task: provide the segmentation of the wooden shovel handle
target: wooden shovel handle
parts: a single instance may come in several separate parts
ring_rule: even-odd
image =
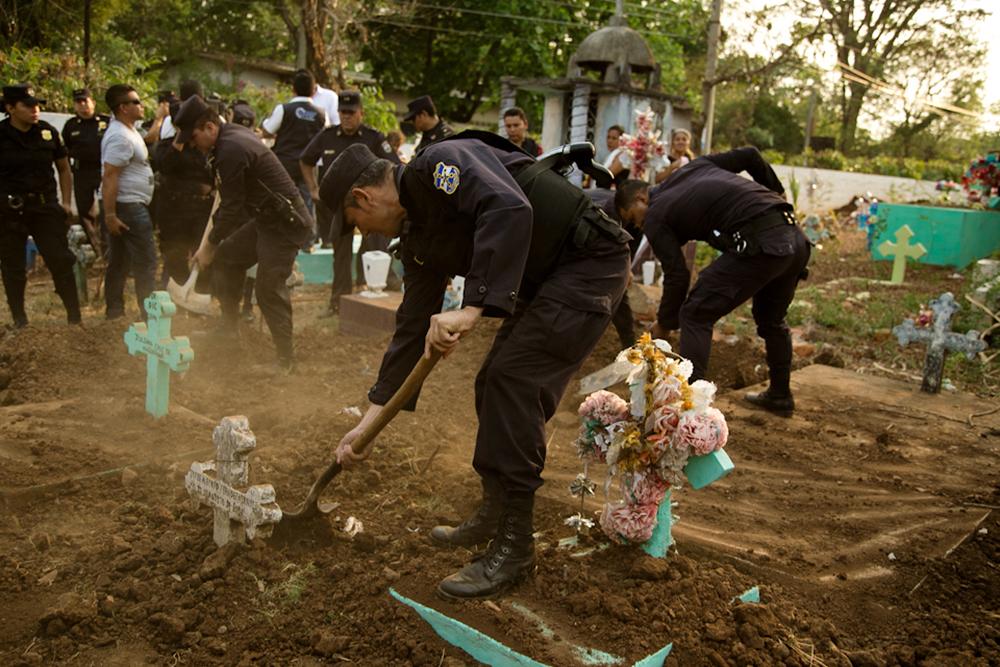
[[[383,407],[372,423],[367,426],[359,437],[352,445],[352,451],[356,453],[363,451],[366,447],[398,413],[404,405],[410,401],[441,357],[441,352],[432,349],[430,357],[422,356],[409,374],[404,382]]]

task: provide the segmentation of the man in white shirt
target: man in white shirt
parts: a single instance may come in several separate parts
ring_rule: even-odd
[[[106,315],[109,320],[125,316],[123,291],[127,275],[130,269],[134,277],[136,295],[141,316],[145,319],[144,301],[154,288],[157,261],[152,222],[148,208],[155,188],[146,144],[135,126],[143,119],[144,111],[138,93],[130,86],[117,83],[108,89],[104,99],[113,115],[102,141],[101,150],[102,173],[101,194],[103,220],[110,237],[108,260],[105,282]]]
[[[339,97],[337,93],[317,83],[315,92],[312,97],[313,104],[325,112],[326,120],[326,127],[340,125],[339,110]]]
[[[261,124],[265,138],[275,138],[272,150],[297,186],[310,213],[313,209],[309,190],[304,182],[299,162],[302,153],[314,137],[322,131],[326,125],[324,112],[314,104],[311,98],[316,90],[315,80],[312,74],[306,70],[298,70],[293,79],[293,91],[296,95],[286,103],[277,105],[269,117]]]

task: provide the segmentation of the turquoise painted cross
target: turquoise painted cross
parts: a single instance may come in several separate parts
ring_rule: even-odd
[[[683,471],[693,489],[701,489],[722,478],[734,469],[734,464],[724,450],[718,450],[709,454],[690,458]],[[668,490],[657,511],[657,524],[650,539],[642,545],[642,549],[648,554],[654,557],[661,558],[665,557],[669,547],[673,542],[671,531],[673,520],[671,512],[671,492]]]
[[[172,337],[170,332],[172,316],[176,313],[176,308],[166,291],[155,291],[143,301],[147,314],[147,323],[133,323],[124,334],[124,340],[131,355],[145,354],[147,358],[147,372],[146,411],[158,419],[168,413],[170,371],[180,372],[187,371],[195,355],[186,336]]]
[[[895,231],[896,242],[886,240],[878,246],[879,252],[886,256],[893,256],[893,266],[890,284],[902,284],[905,276],[906,260],[909,256],[916,259],[926,254],[927,250],[921,243],[909,244],[909,240],[913,237],[914,233],[908,225],[903,225]]]

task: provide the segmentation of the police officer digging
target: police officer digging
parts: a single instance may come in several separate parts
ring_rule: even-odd
[[[318,134],[309,144],[299,158],[303,178],[310,191],[313,201],[317,203],[316,214],[320,235],[324,242],[330,241],[333,246],[333,280],[330,305],[326,314],[331,315],[338,311],[340,296],[352,293],[351,269],[353,252],[353,229],[346,231],[339,215],[321,203],[315,165],[319,162],[320,181],[337,156],[349,146],[355,144],[365,145],[378,157],[390,160],[398,164],[399,160],[382,133],[362,123],[363,117],[362,97],[359,91],[348,90],[341,93],[339,110],[341,121],[340,125],[328,127]],[[387,237],[373,233],[365,237],[360,251],[387,249],[389,241]]]
[[[182,104],[173,122],[179,130],[178,143],[188,144],[209,155],[217,172],[221,202],[213,217],[207,239],[195,254],[195,260],[201,268],[213,265],[214,292],[221,302],[224,335],[236,336],[240,303],[246,270],[257,263],[256,290],[257,300],[274,340],[280,367],[290,369],[293,363],[292,328],[292,307],[286,283],[299,248],[313,234],[314,224],[295,185],[276,156],[262,144],[250,129],[234,123],[223,124],[218,115],[200,96],[194,96]]]
[[[484,488],[482,503],[475,515],[457,527],[438,526],[431,533],[439,545],[469,547],[492,540],[484,556],[442,581],[437,589],[444,597],[479,598],[501,593],[529,574],[534,568],[533,505],[545,459],[545,422],[552,416],[569,381],[600,338],[625,290],[628,261],[627,234],[598,210],[581,191],[506,140],[491,134],[467,132],[427,147],[405,167],[377,157],[366,146],[352,145],[337,158],[320,186],[321,199],[333,209],[344,207],[345,220],[365,233],[400,236],[405,288],[394,335],[369,394],[370,406],[358,426],[343,438],[335,453],[344,466],[367,457],[371,448],[355,455],[350,446],[382,408],[420,358],[432,348],[449,355],[482,316],[505,318],[474,383],[478,423],[473,465]],[[440,314],[446,283],[454,275],[466,276],[464,308]]]
[[[784,198],[784,189],[774,171],[755,148],[749,147],[695,159],[652,190],[644,230],[665,271],[663,295],[653,333],[655,337],[680,327],[680,354],[693,362],[693,380],[706,377],[714,323],[752,297],[752,311],[758,333],[765,341],[770,384],[765,392],[745,395],[750,403],[784,416],[790,416],[795,408],[789,385],[792,355],[791,339],[785,317],[799,281],[805,274],[810,254],[810,245],[796,223],[793,208]],[[688,295],[690,275],[682,253],[682,246],[689,240],[705,241],[723,253],[703,272]],[[738,175],[745,170],[754,180]]]
[[[72,176],[66,150],[55,127],[40,119],[40,107],[46,100],[36,98],[32,88],[27,85],[3,86],[3,108],[7,116],[0,124],[0,272],[15,328],[24,328],[28,322],[25,307],[25,291],[27,282],[25,245],[31,235],[52,275],[54,286],[64,305],[69,323],[74,324],[81,322],[79,300],[73,273],[75,259],[67,244],[67,223],[71,218]],[[54,163],[59,175],[59,197],[53,172]]]
[[[95,113],[96,105],[88,88],[73,90],[73,97],[75,116],[66,122],[62,131],[62,138],[68,152],[72,169],[75,200],[77,213],[90,234],[94,234],[96,217],[92,212],[96,193],[101,183],[101,141],[108,126],[110,119],[107,115]]]

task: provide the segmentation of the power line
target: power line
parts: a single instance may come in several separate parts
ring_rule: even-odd
[[[423,2],[415,2],[416,7],[441,11],[452,12],[513,20],[517,20],[538,23],[543,23],[562,26],[583,28],[593,31],[598,27],[591,23],[576,22],[542,17],[535,17],[522,15],[459,7],[445,6]],[[641,34],[682,38],[683,35],[659,31],[637,30]],[[392,0],[398,4],[410,4],[403,0]]]
[[[838,61],[837,65],[841,72],[841,76],[847,80],[874,88],[879,92],[883,92],[901,98],[907,98],[906,91],[900,87],[875,78],[845,63]],[[946,103],[938,103],[923,97],[915,97],[914,100],[924,106],[943,111],[980,119],[984,117],[982,113],[976,112]]]

